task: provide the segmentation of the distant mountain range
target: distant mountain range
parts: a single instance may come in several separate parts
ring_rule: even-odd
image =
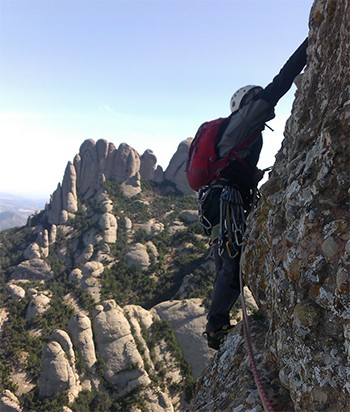
[[[46,200],[42,199],[32,199],[25,197],[17,195],[6,193],[0,192],[0,231],[8,229],[14,227],[22,226],[26,224],[27,218],[29,215],[35,213],[36,210],[41,210],[44,208]]]

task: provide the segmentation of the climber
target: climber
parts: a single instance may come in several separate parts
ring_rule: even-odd
[[[205,333],[209,347],[217,350],[227,334],[233,327],[230,323],[230,312],[240,293],[239,268],[242,239],[245,228],[245,219],[252,206],[257,185],[265,173],[256,167],[262,147],[262,133],[266,122],[274,118],[274,108],[279,100],[291,87],[294,79],[302,70],[306,63],[306,51],[308,40],[306,39],[288,60],[273,81],[264,88],[251,85],[240,88],[233,95],[230,102],[231,113],[228,117],[205,123],[199,129],[192,143],[186,170],[189,183],[198,193],[199,214],[206,233],[210,237],[213,248],[216,272],[211,303],[207,317],[207,324]],[[211,140],[215,146],[212,154],[195,158],[201,150],[209,150]],[[206,143],[201,145],[201,140]]]

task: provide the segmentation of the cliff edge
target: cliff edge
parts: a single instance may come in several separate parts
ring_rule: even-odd
[[[350,336],[349,261],[350,246],[349,223],[349,197],[350,47],[350,1],[338,1],[316,0],[311,11],[308,56],[308,63],[304,73],[298,80],[298,89],[291,116],[287,123],[284,140],[269,180],[261,189],[262,198],[256,210],[249,217],[243,261],[244,280],[252,292],[266,321],[250,318],[252,340],[260,377],[273,407],[279,411],[335,411],[348,410],[350,406]],[[262,410],[261,404],[247,357],[247,351],[241,331],[236,330],[229,337],[198,385],[196,396],[192,404],[192,411],[247,410]]]

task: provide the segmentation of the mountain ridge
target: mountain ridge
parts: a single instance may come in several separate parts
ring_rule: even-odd
[[[184,193],[181,189],[186,184],[184,162],[190,139],[180,143],[177,154],[165,172],[156,168],[153,154],[149,151],[143,158],[125,143],[117,148],[105,140],[85,141],[73,161],[68,163],[63,178],[44,210],[32,216],[25,227],[0,233],[0,296],[3,303],[0,309],[0,358],[1,408],[13,412],[30,410],[103,411],[262,411],[261,396],[253,377],[241,321],[242,315],[239,303],[232,313],[233,329],[218,352],[210,351],[201,336],[214,275],[214,262],[198,222],[197,207],[193,192]],[[249,216],[242,262],[245,295],[249,303],[249,329],[258,371],[268,398],[276,411],[345,411],[350,402],[349,376],[350,372],[349,193],[349,159],[350,77],[349,0],[338,2],[316,0],[311,11],[307,68],[300,78],[291,117],[287,122],[284,141],[268,180],[261,189],[261,200]]]
[[[43,209],[45,204],[45,200],[41,199],[37,199],[25,196],[17,195],[4,192],[0,192],[0,231],[16,227],[25,225],[27,219],[29,215],[35,213],[36,209],[37,210]]]

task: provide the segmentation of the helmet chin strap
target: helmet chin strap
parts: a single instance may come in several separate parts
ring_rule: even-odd
[[[267,123],[263,124],[269,129],[274,132],[274,129],[270,127]]]

